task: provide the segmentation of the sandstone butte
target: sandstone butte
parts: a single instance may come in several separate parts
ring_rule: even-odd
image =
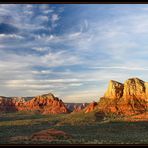
[[[33,111],[38,112],[44,114],[53,114],[68,113],[68,110],[63,102],[52,94],[51,93],[35,97],[30,100],[26,101],[22,98],[15,97],[13,98],[0,97],[0,112],[6,112],[23,111]]]
[[[94,106],[94,104],[89,104],[85,110],[85,113],[92,111],[94,109],[92,108],[97,108],[98,111],[106,113],[112,113],[125,115],[129,115],[142,114],[147,112],[148,106],[148,82],[145,82],[141,80],[138,78],[132,78],[127,80],[123,84],[119,82],[111,80],[109,83],[107,90],[104,95],[104,96],[100,98],[100,100],[97,104],[97,106],[95,102],[95,107]]]

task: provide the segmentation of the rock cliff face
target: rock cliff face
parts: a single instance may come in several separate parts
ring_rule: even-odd
[[[62,101],[63,100],[59,100],[56,96],[55,98],[53,94],[49,93],[50,94],[46,94],[41,96],[37,96],[35,97],[31,100],[26,102],[25,104],[26,110],[37,111],[41,112],[43,114],[54,114],[63,113],[67,113],[68,111],[66,107]]]
[[[112,113],[129,115],[134,114],[146,112],[148,105],[147,99],[148,97],[148,83],[145,82],[137,78],[133,78],[126,80],[124,84],[114,81],[110,81],[108,88],[108,89],[105,94],[104,97],[101,98],[98,106],[99,110],[106,112],[110,112]]]
[[[108,88],[104,96],[105,98],[116,99],[121,98],[123,94],[123,90],[124,86],[123,84],[116,81],[111,80],[109,83]]]
[[[97,107],[98,103],[97,102],[93,102],[89,104],[85,109],[85,113],[91,112]]]
[[[52,114],[67,113],[68,111],[68,110],[63,102],[53,95],[54,94],[48,93],[50,94],[40,95],[42,96],[37,96],[32,99],[28,101],[26,101],[22,98],[9,98],[1,97],[0,100],[0,111],[3,112],[21,111],[33,111],[38,112],[44,114]]]
[[[124,86],[123,98],[128,99],[134,99],[132,98],[142,99],[146,100],[146,93],[145,82],[137,78],[132,78],[134,79],[127,79],[129,80],[125,81]]]

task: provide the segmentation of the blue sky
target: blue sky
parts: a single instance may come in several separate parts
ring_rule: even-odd
[[[51,4],[34,4],[30,5],[24,4],[0,4],[0,95],[9,96],[32,96],[51,92],[66,102],[83,102],[98,101],[100,96],[102,96],[107,88],[109,80],[113,79],[122,82],[131,77],[138,77],[146,81],[148,80],[148,25],[148,5],[140,4],[126,4],[122,5],[116,4]]]

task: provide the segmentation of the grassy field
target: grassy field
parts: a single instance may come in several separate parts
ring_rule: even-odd
[[[11,137],[18,136],[28,136],[35,132],[42,131],[40,130],[48,129],[52,128],[64,131],[69,134],[72,135],[72,139],[68,140],[51,141],[53,142],[46,144],[50,144],[56,144],[54,143],[61,144],[114,144],[148,144],[148,123],[146,122],[126,122],[122,120],[117,120],[105,119],[101,120],[96,117],[95,113],[91,113],[87,114],[81,113],[58,115],[44,115],[28,113],[20,112],[18,113],[13,113],[1,114],[0,117],[0,144],[11,144],[10,139]],[[18,141],[18,144],[27,144],[23,141]]]

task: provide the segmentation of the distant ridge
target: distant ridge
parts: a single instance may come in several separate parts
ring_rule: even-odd
[[[27,101],[22,97],[11,97],[13,98],[0,97],[0,112],[8,112],[25,111],[29,111],[38,112],[42,114],[53,114],[68,113],[68,110],[64,103],[59,99],[56,97],[51,93],[47,94],[41,95],[40,96],[32,97]]]

